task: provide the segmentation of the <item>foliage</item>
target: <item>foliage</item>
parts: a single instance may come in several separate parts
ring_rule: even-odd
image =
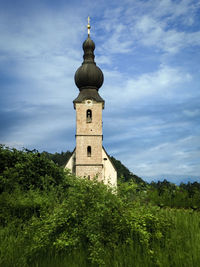
[[[147,198],[152,204],[157,205],[161,207],[182,208],[190,208],[196,210],[200,210],[200,183],[197,182],[185,184],[180,184],[180,186],[177,186],[165,180],[162,182],[158,181],[157,183],[152,182],[147,192]]]
[[[1,145],[0,153],[0,266],[110,266],[198,266],[200,251],[200,217],[198,212],[183,210],[162,209],[165,207],[199,205],[199,183],[176,186],[165,181],[148,185],[130,178],[127,183],[119,180],[118,191],[94,180],[79,179],[66,172],[44,154],[36,151],[10,149]]]
[[[63,170],[56,166],[53,162],[49,160],[42,154],[35,150],[31,151],[27,150],[19,151],[15,149],[10,149],[5,147],[1,145],[0,148],[0,193],[4,192],[8,192],[10,193],[18,187],[23,190],[27,190],[33,188],[37,188],[44,189],[47,184],[56,186],[62,182],[63,176]]]
[[[51,153],[49,153],[45,151],[44,152],[43,150],[42,155],[45,155],[45,157],[51,160],[59,166],[63,167],[67,164],[66,163],[71,156],[72,154],[73,153],[69,151],[65,152],[62,151],[61,153],[57,153],[57,152],[53,154]]]

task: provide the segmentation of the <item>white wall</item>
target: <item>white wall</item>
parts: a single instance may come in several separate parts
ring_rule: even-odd
[[[102,175],[104,180],[102,181],[106,184],[109,184],[114,187],[118,186],[117,185],[117,173],[111,161],[104,148],[102,148],[102,152],[103,168],[103,175]]]

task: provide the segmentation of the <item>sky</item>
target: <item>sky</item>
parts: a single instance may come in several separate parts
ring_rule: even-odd
[[[64,0],[0,0],[0,143],[20,149],[25,148],[51,152],[72,151],[75,146],[75,113],[72,102],[77,96],[79,91],[74,82],[74,73],[82,63],[82,43],[87,37],[87,17],[91,16],[91,38],[95,43],[95,61],[104,73],[104,83],[98,92],[105,101],[105,108],[103,112],[103,131],[104,137],[103,144],[109,155],[113,156],[130,169],[130,171],[148,181],[167,178],[172,182],[177,183],[196,180],[200,183],[200,20],[200,1],[196,0],[98,0]]]

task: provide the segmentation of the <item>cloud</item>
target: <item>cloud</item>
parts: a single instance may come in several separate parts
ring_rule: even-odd
[[[165,99],[172,99],[177,92],[177,88],[182,87],[182,93],[181,98],[185,98],[184,92],[187,87],[192,80],[192,76],[190,73],[186,73],[180,68],[174,68],[167,66],[160,66],[160,69],[154,72],[150,73],[146,73],[139,75],[134,78],[129,77],[128,79],[124,79],[122,75],[118,74],[115,72],[106,72],[106,74],[109,78],[109,83],[107,83],[104,94],[106,99],[111,99],[116,105],[120,106],[127,105],[131,105],[137,101],[144,101],[148,100],[149,102],[149,97],[151,97],[151,101],[155,100],[156,102],[158,98]],[[118,78],[120,79],[121,83],[118,84]]]
[[[136,39],[141,41],[144,46],[152,46],[156,47],[165,52],[174,54],[178,52],[182,49],[186,47],[193,46],[200,46],[200,31],[192,32],[186,32],[178,30],[172,28],[168,28],[167,23],[156,19],[147,15],[146,15],[141,18],[137,22],[133,29],[133,35]]]
[[[70,140],[75,130],[75,114],[73,113],[73,109],[68,107],[64,109],[63,106],[55,105],[47,104],[49,105],[33,105],[31,106],[26,104],[17,109],[1,111],[1,116],[6,121],[4,122],[5,128],[1,133],[0,143],[8,145],[13,144],[17,144],[29,148],[35,148],[43,150],[53,151],[67,147],[72,150],[74,146],[74,140]],[[60,135],[65,135],[60,140],[58,139]],[[6,123],[9,123],[9,127],[7,126],[5,125]],[[3,123],[1,120],[1,126]],[[11,140],[17,140],[15,141],[9,141]]]
[[[105,9],[103,20],[99,23],[98,28],[100,30],[104,30],[106,34],[104,40],[103,51],[110,54],[117,53],[131,53],[134,51],[135,47],[141,45],[149,47],[149,46],[159,50],[160,52],[174,55],[175,54],[190,46],[200,46],[200,31],[191,28],[195,23],[200,5],[194,1],[183,0],[178,2],[177,1],[165,0],[160,1],[155,0],[151,1],[134,1],[134,5],[131,1],[126,1],[126,5],[122,8],[116,7],[111,10],[109,6]],[[185,28],[189,26],[189,30]]]
[[[196,175],[200,170],[199,163],[200,163],[198,159],[200,155],[199,149],[194,147],[198,145],[200,140],[199,136],[190,136],[182,139],[160,144],[143,150],[134,154],[133,151],[129,151],[128,155],[128,160],[127,164],[129,168],[133,170],[133,172],[141,176],[158,176],[162,174],[187,175]],[[122,160],[125,159],[123,155]]]
[[[131,51],[131,49],[132,41],[126,38],[126,32],[125,34],[126,29],[125,25],[121,24],[115,25],[115,26],[106,43],[103,45],[102,50],[107,50],[107,53],[127,53]]]

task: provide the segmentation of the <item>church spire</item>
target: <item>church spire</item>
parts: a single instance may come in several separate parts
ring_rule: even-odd
[[[90,19],[88,16],[88,22],[87,26],[88,32],[88,36],[86,40],[84,41],[83,46],[84,53],[83,58],[83,62],[81,66],[78,69],[75,74],[75,82],[80,91],[84,89],[94,89],[98,90],[102,85],[104,79],[103,74],[100,68],[96,66],[96,64],[94,60],[95,57],[94,52],[95,48],[95,44],[90,37],[90,27],[91,29],[90,23]]]
[[[100,96],[98,92],[99,88],[102,86],[104,79],[103,73],[99,67],[96,64],[94,60],[95,56],[94,53],[95,47],[95,43],[91,40],[90,35],[90,19],[88,16],[88,25],[87,23],[88,34],[87,38],[84,42],[82,47],[84,52],[82,65],[78,68],[76,72],[74,77],[76,86],[79,88],[80,92],[77,98],[73,101],[74,105],[74,108],[76,103],[80,103],[86,99],[92,99],[99,103],[100,102],[102,103],[104,108],[104,101]]]

